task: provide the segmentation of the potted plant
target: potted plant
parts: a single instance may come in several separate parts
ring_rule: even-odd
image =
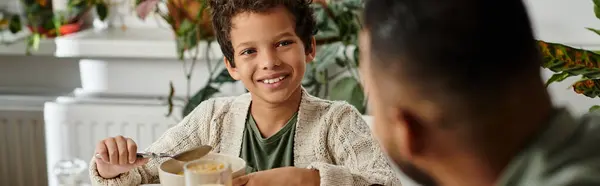
[[[550,70],[555,73],[547,80],[546,85],[547,86],[554,82],[560,82],[570,77],[580,77],[581,79],[572,84],[571,87],[575,93],[583,95],[592,98],[597,98],[600,94],[600,55],[593,51],[582,49],[580,49],[557,43],[553,43],[539,40],[538,43],[543,59],[542,67]],[[594,0],[594,12],[596,17],[600,20],[600,0]],[[600,35],[600,30],[592,28],[585,28],[599,35]],[[590,108],[589,112],[600,108],[599,104]]]
[[[16,33],[22,31],[22,23],[25,23],[27,28],[32,34],[27,39],[27,54],[30,55],[32,50],[38,50],[40,38],[53,38],[61,35],[65,35],[77,32],[81,30],[83,25],[83,19],[90,9],[95,8],[100,19],[104,20],[108,13],[108,4],[103,0],[69,0],[67,6],[67,11],[58,13],[54,11],[50,0],[21,0],[24,12],[22,16],[12,16],[9,22],[11,32]]]
[[[303,86],[314,95],[328,99],[345,100],[357,107],[363,114],[366,109],[366,100],[361,87],[357,71],[358,64],[358,57],[357,38],[359,29],[358,12],[362,6],[362,0],[331,1],[319,0],[313,3],[317,18],[317,22],[319,31],[316,36],[319,51],[314,62],[309,64],[303,82]],[[215,95],[223,84],[235,82],[223,67],[222,61],[210,61],[210,48],[206,50],[205,56],[209,77],[205,86],[192,95],[189,88],[193,70],[198,58],[199,49],[197,45],[203,40],[209,43],[214,40],[208,6],[206,0],[136,0],[136,12],[141,19],[145,19],[152,13],[159,16],[169,24],[174,32],[179,60],[183,63],[187,85],[186,96],[183,100],[185,103],[182,115],[185,116],[201,102]],[[169,110],[167,116],[171,116],[174,106],[173,102],[175,90],[171,83],[168,99]],[[345,55],[347,50],[351,55]]]

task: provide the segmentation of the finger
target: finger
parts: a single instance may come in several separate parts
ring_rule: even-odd
[[[149,160],[148,158],[139,158],[133,163],[137,168],[137,166],[141,166],[146,164],[150,161]]]
[[[109,161],[108,151],[107,147],[104,142],[105,141],[101,141],[97,144],[96,149],[96,154],[98,154],[97,158],[101,159],[103,162],[108,163]]]
[[[135,142],[132,139],[128,138],[127,139],[127,147],[129,154],[128,162],[131,164],[135,163],[136,162],[137,150],[137,146]]]
[[[234,186],[242,186],[244,185],[249,181],[250,175],[246,175],[244,176],[243,176],[233,179],[232,184]]]
[[[110,164],[118,164],[119,162],[119,153],[117,145],[114,138],[108,138],[105,140],[105,144],[108,149],[109,159]]]
[[[122,136],[116,136],[115,139],[119,153],[119,162],[117,162],[121,165],[124,165],[129,164],[128,158],[129,156],[129,154],[127,146],[127,140]]]

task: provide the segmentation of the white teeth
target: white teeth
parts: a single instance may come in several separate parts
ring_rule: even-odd
[[[282,76],[275,78],[271,79],[267,79],[263,80],[263,83],[267,84],[271,84],[276,83],[284,79],[285,77],[286,76]]]

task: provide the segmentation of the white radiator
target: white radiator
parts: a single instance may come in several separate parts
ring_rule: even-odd
[[[41,111],[0,111],[0,185],[21,186],[38,186],[47,185],[46,170],[46,165],[44,141],[44,128],[43,115]]]
[[[0,186],[43,186],[47,185],[47,179],[44,136],[43,103],[48,100],[52,100],[54,97],[44,96],[22,95],[0,95]]]
[[[93,155],[96,145],[100,140],[110,136],[122,135],[133,139],[137,142],[140,151],[146,148],[169,128],[178,123],[175,119],[165,117],[167,107],[157,102],[133,100],[118,103],[114,102],[98,100],[92,102],[88,101],[84,103],[80,101],[73,103],[68,103],[63,100],[59,102],[49,102],[45,104],[44,114],[46,125],[46,139],[48,164],[53,165],[60,160],[77,158],[89,163]],[[87,171],[83,173],[83,179],[87,182],[89,182]],[[56,180],[51,175],[50,180],[50,185],[56,185]],[[52,175],[52,167],[48,167],[48,173]],[[178,110],[173,115],[179,115],[180,111]]]

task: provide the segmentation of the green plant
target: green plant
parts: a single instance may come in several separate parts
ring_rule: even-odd
[[[69,0],[66,12],[53,12],[51,0],[21,0],[24,10],[23,21],[20,15],[12,15],[8,24],[10,29],[13,34],[22,31],[24,22],[32,33],[27,39],[27,47],[26,52],[28,56],[33,51],[37,50],[41,39],[45,37],[53,37],[61,35],[61,27],[66,24],[71,24],[80,21],[85,14],[91,9],[95,7],[97,13],[100,19],[103,20],[107,17],[109,4],[103,0]]]
[[[360,23],[359,19],[360,11],[363,5],[362,0],[345,0],[341,1],[318,1],[313,6],[319,31],[315,37],[318,45],[318,51],[314,61],[307,66],[307,71],[302,85],[312,94],[322,98],[334,100],[343,100],[348,102],[357,108],[361,113],[365,113],[366,109],[366,98],[360,83],[360,78],[357,69],[359,64],[358,51],[358,34],[360,30]]]
[[[542,41],[538,41],[538,45],[543,57],[543,62],[542,67],[550,70],[555,73],[547,80],[546,85],[547,86],[554,82],[560,82],[570,77],[579,76],[581,79],[572,84],[571,87],[576,94],[581,94],[587,97],[596,98],[600,95],[600,55],[593,51],[575,48],[561,44]],[[600,20],[600,0],[593,0],[595,16]],[[600,35],[600,30],[592,28],[585,28],[599,35]],[[599,109],[600,105],[594,105],[589,110],[591,111]]]
[[[345,100],[357,107],[363,114],[366,109],[365,97],[359,82],[359,77],[356,69],[358,65],[358,57],[357,38],[360,27],[358,17],[363,2],[359,0],[332,1],[318,0],[312,6],[316,13],[319,32],[316,36],[318,48],[316,59],[307,66],[307,71],[303,80],[303,85],[313,95],[328,99],[339,100]],[[191,95],[190,84],[194,67],[198,59],[199,47],[195,47],[203,40],[210,44],[214,39],[207,5],[205,0],[136,0],[136,9],[139,17],[144,19],[151,13],[155,13],[168,23],[175,34],[178,56],[183,65],[184,73],[187,83],[186,97],[181,101],[184,101],[182,116],[185,116],[201,102],[215,95],[223,84],[235,82],[224,68],[222,61],[211,61],[209,57],[210,48],[205,51],[204,59],[208,67],[208,78],[206,86]],[[173,94],[175,90],[171,83],[168,99],[169,110],[166,116],[171,116],[176,98]],[[348,48],[354,48],[351,55],[344,55]],[[160,9],[159,5],[165,5],[167,10]],[[328,92],[332,83],[332,91]]]
[[[176,51],[178,55],[178,59],[182,62],[183,69],[186,80],[186,97],[179,101],[184,101],[182,116],[186,116],[190,112],[199,104],[219,92],[219,88],[225,83],[236,82],[229,75],[222,62],[211,60],[210,54],[211,50],[210,43],[214,41],[214,36],[212,32],[212,24],[209,18],[207,1],[202,0],[136,0],[136,11],[139,18],[146,19],[149,14],[153,13],[159,16],[169,24],[174,33],[176,42]],[[203,59],[207,66],[208,78],[204,87],[192,94],[190,88],[193,72],[200,56],[200,47],[197,46],[204,40],[207,45],[204,51]],[[176,105],[173,102],[179,98],[174,96],[175,90],[171,82],[169,95],[167,99],[168,103],[168,111],[167,116],[171,116]],[[168,8],[165,10],[158,7],[163,5]]]

